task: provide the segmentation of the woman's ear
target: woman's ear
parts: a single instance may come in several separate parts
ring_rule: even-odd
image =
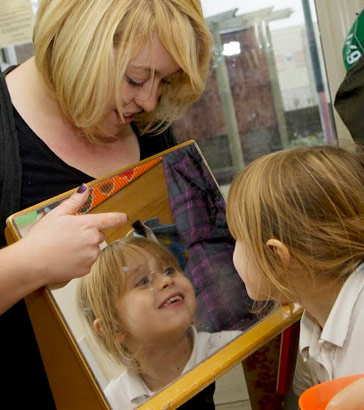
[[[291,256],[289,251],[287,247],[280,241],[276,239],[269,239],[266,243],[267,246],[274,252],[278,255],[285,266],[288,266],[290,262]]]

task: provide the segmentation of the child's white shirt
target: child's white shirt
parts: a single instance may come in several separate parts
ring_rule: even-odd
[[[106,387],[104,392],[107,399],[113,410],[125,410],[134,409],[154,394],[154,392],[150,391],[139,374],[129,369],[127,369],[121,373],[119,377],[111,381]],[[216,333],[197,332],[194,326],[192,326],[193,338],[193,349],[190,357],[182,373],[185,373],[214,353],[241,334],[241,331],[224,331]]]
[[[322,331],[318,322],[305,312],[302,317],[300,327],[299,349],[293,386],[294,391],[298,396],[305,390],[315,384],[354,374],[364,374],[364,264],[361,264],[348,278],[344,284],[332,308]]]

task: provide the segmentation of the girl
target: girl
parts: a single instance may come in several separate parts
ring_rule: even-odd
[[[78,304],[90,327],[103,347],[117,362],[126,365],[126,370],[116,379],[111,381],[105,390],[105,394],[113,409],[133,409],[157,391],[242,333],[237,331],[226,331],[212,334],[203,332],[197,332],[193,325],[195,310],[195,294],[191,283],[183,274],[176,259],[167,249],[157,242],[149,239],[137,237],[129,237],[112,242],[102,250],[90,273],[81,279],[78,288]],[[210,399],[210,404],[201,402],[199,408],[210,409],[213,403]]]
[[[364,239],[364,157],[362,152],[351,153],[337,147],[326,146],[285,150],[262,157],[252,163],[235,177],[227,200],[227,212],[228,224],[235,239],[234,264],[245,284],[249,295],[256,301],[269,300],[300,302],[305,309],[301,322],[299,352],[294,382],[294,389],[297,395],[314,384],[348,375],[364,372],[364,356],[362,346],[364,338]]]

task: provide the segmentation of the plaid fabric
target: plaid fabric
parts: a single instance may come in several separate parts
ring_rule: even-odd
[[[196,145],[193,144],[170,153],[163,158],[163,164],[167,182],[169,199],[172,214],[178,232],[187,249],[189,256],[185,272],[194,285],[197,301],[196,327],[200,330],[214,332],[230,329],[244,330],[257,321],[256,315],[251,313],[252,301],[248,296],[244,285],[237,273],[232,262],[232,256],[234,248],[234,241],[228,230],[225,215],[225,201],[209,169]]]

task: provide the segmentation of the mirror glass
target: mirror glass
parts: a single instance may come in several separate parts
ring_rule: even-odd
[[[126,275],[126,290],[121,291],[116,308],[126,330],[114,332],[125,335],[129,330],[138,334],[137,342],[124,342],[132,358],[113,360],[99,340],[94,327],[88,326],[77,304],[77,289],[80,279],[74,280],[63,288],[51,291],[75,339],[79,345],[102,390],[106,390],[106,396],[113,409],[122,408],[130,401],[132,409],[145,401],[153,392],[160,389],[233,340],[272,310],[268,306],[259,315],[252,313],[252,302],[247,295],[243,283],[233,267],[232,258],[234,242],[228,231],[225,216],[225,200],[197,145],[191,141],[161,156],[104,179],[91,186],[90,196],[80,213],[94,213],[116,211],[126,212],[130,218],[128,224],[122,228],[106,231],[106,238],[103,247],[120,238],[148,238],[147,241],[156,241],[173,254],[174,263],[165,254],[148,247],[141,251],[136,241],[133,250],[123,251],[126,257],[121,264],[118,275]],[[29,228],[43,215],[59,203],[58,201],[36,209],[15,218],[14,222],[20,236],[24,236]],[[166,367],[163,374],[158,374],[162,368],[159,355],[163,354]],[[158,371],[151,369],[158,358]],[[158,265],[158,260],[167,260],[166,264]],[[171,347],[171,342],[176,334],[178,338]],[[100,287],[93,292],[101,292]],[[166,357],[170,348],[170,358]],[[184,275],[177,273],[178,268]]]

